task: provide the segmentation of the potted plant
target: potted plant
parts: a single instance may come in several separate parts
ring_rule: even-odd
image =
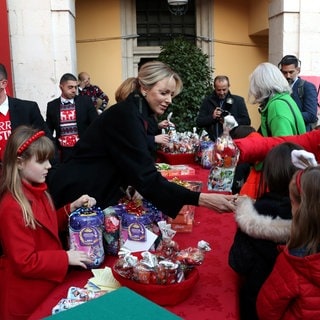
[[[169,65],[173,70],[179,74],[183,82],[183,90],[178,96],[174,98],[171,110],[173,114],[172,120],[175,124],[178,132],[191,131],[196,125],[195,121],[201,104],[205,96],[212,92],[213,76],[213,71],[208,64],[208,55],[204,54],[201,49],[194,44],[180,37],[170,41],[161,47],[161,51],[158,58],[161,61]]]

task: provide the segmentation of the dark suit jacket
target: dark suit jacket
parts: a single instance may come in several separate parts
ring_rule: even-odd
[[[297,104],[302,114],[303,118],[305,122],[307,131],[311,131],[311,125],[317,121],[317,110],[318,104],[317,90],[315,85],[311,82],[305,81],[303,87],[303,95],[302,99],[299,97],[298,88],[302,78],[298,78],[294,85],[292,89],[292,97]]]
[[[78,134],[80,139],[82,137],[85,131],[89,126],[98,116],[98,114],[91,100],[88,96],[75,96],[74,100],[76,107],[76,119],[78,130]],[[46,122],[50,131],[54,135],[55,132],[56,141],[60,137],[61,133],[60,126],[60,111],[61,97],[53,100],[47,104],[46,118]]]
[[[40,111],[38,104],[36,102],[18,99],[16,98],[8,97],[9,107],[9,112],[11,124],[11,130],[13,130],[17,127],[21,125],[28,125],[38,129],[44,130],[47,136],[52,139],[52,135],[49,130]]]

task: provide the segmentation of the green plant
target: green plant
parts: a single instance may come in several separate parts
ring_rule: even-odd
[[[171,109],[169,110],[173,112],[173,121],[176,125],[177,131],[181,132],[188,131],[192,131],[192,128],[196,126],[196,118],[202,101],[205,96],[212,92],[213,71],[208,64],[208,55],[204,54],[201,49],[194,44],[180,37],[170,41],[161,47],[161,51],[158,58],[161,61],[169,65],[173,70],[179,74],[183,82],[183,90],[178,96],[174,98]]]

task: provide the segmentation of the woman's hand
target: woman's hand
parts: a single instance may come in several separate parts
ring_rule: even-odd
[[[201,206],[220,212],[234,212],[236,208],[236,201],[238,196],[236,195],[228,195],[212,193],[201,193],[199,198],[199,202],[198,205]]]
[[[164,129],[169,127],[169,125],[172,126],[176,126],[171,122],[168,121],[168,120],[164,120],[158,123],[158,128],[160,129]]]
[[[156,135],[155,138],[155,143],[160,144],[165,144],[169,143],[169,135],[167,134],[159,134],[161,135]]]
[[[80,207],[81,207],[85,206],[90,208],[96,204],[96,202],[95,198],[91,197],[88,195],[82,195],[82,196],[70,204],[70,210],[71,212]]]
[[[70,251],[67,251],[69,265],[78,266],[80,266],[86,269],[87,269],[87,265],[85,264],[92,264],[93,261],[90,258],[87,254],[81,251],[72,250],[68,250]]]

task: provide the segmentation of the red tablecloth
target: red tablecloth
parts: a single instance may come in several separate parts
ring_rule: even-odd
[[[200,278],[189,298],[176,306],[166,308],[183,319],[190,320],[198,319],[205,320],[216,320],[239,319],[238,304],[238,286],[239,282],[238,277],[228,265],[228,255],[229,249],[232,243],[236,227],[232,213],[228,213],[220,214],[204,208],[196,208],[195,219],[195,224],[191,233],[177,233],[174,239],[178,242],[181,248],[192,246],[196,246],[199,240],[204,240],[210,243],[212,250],[207,253],[203,264],[198,267]],[[60,299],[66,297],[68,288],[71,286],[83,287],[92,276],[91,271],[79,269],[70,272],[65,282],[56,288],[38,308],[31,317],[33,320],[42,318],[51,314],[52,307],[55,306]],[[199,180],[203,181],[203,191],[207,191],[206,184],[207,178],[209,171],[197,165],[192,165],[196,170],[196,175],[181,178],[187,180]],[[105,265],[112,266],[116,258],[107,255]]]

